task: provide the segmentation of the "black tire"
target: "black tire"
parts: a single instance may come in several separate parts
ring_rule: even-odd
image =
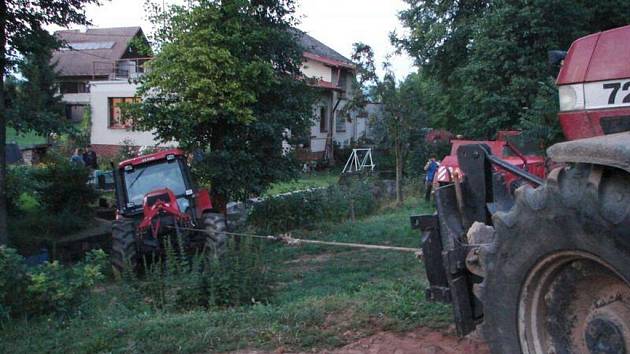
[[[124,270],[130,267],[133,271],[138,265],[138,252],[135,238],[136,228],[134,220],[124,219],[112,221],[112,247],[111,258],[112,264],[116,271],[122,274]]]
[[[536,189],[526,185],[516,191],[516,205],[508,212],[495,214],[493,218],[496,232],[494,246],[487,249],[484,263],[487,274],[482,286],[481,294],[484,307],[483,333],[494,354],[521,353],[625,353],[630,351],[630,174],[617,169],[582,164],[567,168],[553,170],[544,185]]]
[[[215,257],[220,257],[227,251],[227,244],[226,223],[224,214],[207,212],[203,214],[203,227],[208,233],[205,245],[206,249]]]

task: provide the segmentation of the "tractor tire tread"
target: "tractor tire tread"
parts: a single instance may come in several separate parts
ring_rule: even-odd
[[[488,272],[480,288],[484,311],[483,334],[491,348],[492,354],[521,353],[518,326],[518,306],[521,287],[537,260],[553,252],[574,250],[592,253],[610,264],[626,279],[630,279],[630,263],[624,260],[630,259],[630,174],[617,169],[581,164],[567,168],[559,168],[552,171],[543,185],[535,189],[528,185],[520,187],[515,194],[516,201],[511,211],[494,213],[493,219],[496,235],[494,244],[485,256],[484,267]],[[597,169],[602,169],[601,178],[597,179]]]

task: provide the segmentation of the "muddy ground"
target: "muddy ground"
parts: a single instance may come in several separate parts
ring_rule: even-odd
[[[336,354],[457,354],[461,353],[480,354],[489,354],[490,352],[486,344],[480,340],[473,338],[466,338],[460,339],[448,331],[437,331],[421,327],[413,331],[404,333],[380,332],[370,336],[361,339],[340,348],[332,350],[317,350],[305,353]],[[258,351],[250,351],[246,350],[237,352],[234,354],[287,354],[295,352],[286,351],[282,348],[279,348],[272,352]]]

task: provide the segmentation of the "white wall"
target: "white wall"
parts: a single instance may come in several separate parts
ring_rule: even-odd
[[[121,80],[122,81],[94,81],[90,82],[90,93],[91,117],[92,121],[91,140],[92,144],[120,145],[123,140],[130,140],[135,146],[153,145],[157,144],[151,132],[135,131],[128,129],[109,129],[109,97],[132,97],[136,96],[137,85],[129,83]]]
[[[90,102],[90,93],[74,93],[72,94],[63,94],[62,97],[62,101],[66,103],[75,104],[89,104]]]
[[[332,82],[332,75],[331,68],[327,66],[322,63],[308,59],[302,64],[301,71],[306,77],[313,78],[318,78],[325,81]]]

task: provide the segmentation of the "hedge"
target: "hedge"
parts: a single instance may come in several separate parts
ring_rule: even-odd
[[[366,181],[359,181],[344,185],[335,185],[325,188],[311,189],[268,198],[256,204],[253,208],[248,220],[251,225],[270,233],[283,232],[298,228],[307,228],[324,221],[333,222],[338,222],[354,217],[359,217],[367,215],[375,211],[378,204],[373,192],[373,186]]]

